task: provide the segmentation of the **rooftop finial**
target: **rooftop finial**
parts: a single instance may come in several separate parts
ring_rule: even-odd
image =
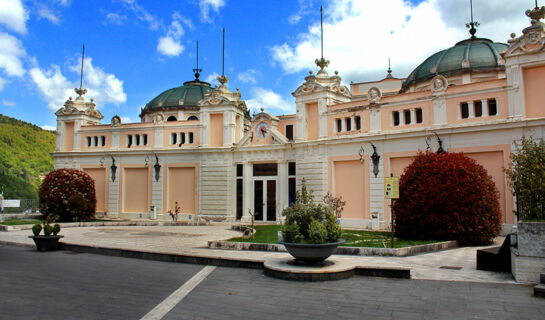
[[[78,98],[82,97],[87,91],[87,89],[83,89],[82,86],[83,79],[84,63],[85,45],[83,45],[82,56],[81,72],[80,77],[80,86],[79,88],[75,88],[75,92],[78,94]]]
[[[198,51],[199,46],[198,45],[198,39],[197,41],[197,47],[196,64],[196,68],[192,71],[195,73],[195,77],[197,81],[198,81],[200,74],[201,71],[202,73],[202,69],[199,68],[198,61],[199,60]]]
[[[388,58],[388,71],[387,69],[388,74],[387,74],[386,78],[391,78],[393,77],[391,73],[392,73],[390,62],[390,58]]]
[[[540,22],[541,19],[545,18],[545,7],[542,6],[541,9],[538,5],[538,4],[537,0],[535,0],[535,8],[532,10],[527,10],[525,13],[526,15],[532,19],[531,22],[532,26],[539,22]]]
[[[221,87],[222,86],[229,81],[229,78],[224,75],[224,65],[225,47],[225,28],[223,28],[223,38],[222,57],[222,75],[216,78],[221,83]]]
[[[321,5],[320,9],[321,27],[321,59],[316,59],[315,61],[316,65],[320,67],[320,71],[318,72],[319,76],[321,74],[327,74],[327,72],[323,69],[329,65],[329,60],[325,60],[323,56],[323,10]]]
[[[472,0],[470,0],[471,17],[471,21],[470,23],[466,23],[466,28],[468,28],[471,35],[471,38],[475,38],[476,28],[481,24],[478,22],[473,20],[473,13]]]

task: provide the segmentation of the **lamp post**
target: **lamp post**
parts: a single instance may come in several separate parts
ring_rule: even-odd
[[[159,177],[161,166],[159,163],[158,155],[154,154],[156,159],[156,162],[154,166],[155,176],[155,181],[157,182],[159,179]]]
[[[116,174],[117,167],[115,163],[115,158],[112,156],[111,155],[112,163],[110,167],[111,172],[111,176],[112,182],[115,182]]]
[[[372,153],[371,158],[373,165],[373,172],[375,176],[376,179],[377,177],[379,172],[379,168],[380,156],[377,152],[376,147],[371,141],[370,143],[373,149],[373,155]],[[364,149],[362,145],[358,153],[360,157],[360,162],[363,163]]]

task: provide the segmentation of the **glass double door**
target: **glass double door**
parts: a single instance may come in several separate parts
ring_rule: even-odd
[[[276,179],[269,179],[265,178],[261,179],[257,178],[259,179],[254,179],[254,212],[256,221],[276,221],[276,205],[277,201],[276,196],[277,196],[276,189]]]

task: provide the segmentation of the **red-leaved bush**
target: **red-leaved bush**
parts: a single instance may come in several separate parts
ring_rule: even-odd
[[[39,204],[40,212],[46,216],[59,216],[60,221],[89,221],[94,218],[96,206],[95,183],[93,179],[86,173],[80,170],[68,169],[59,169],[49,173],[43,181],[39,191]]]
[[[461,153],[443,153],[419,152],[400,178],[400,197],[394,204],[396,228],[396,233],[400,238],[427,240],[458,240],[461,245],[484,244],[488,243],[499,234],[501,227],[501,221],[499,199],[499,194],[492,179],[483,167]]]

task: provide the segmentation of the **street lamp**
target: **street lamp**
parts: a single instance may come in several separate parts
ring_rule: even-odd
[[[377,177],[379,172],[379,168],[380,156],[377,152],[376,147],[371,141],[370,143],[373,149],[373,153],[371,156],[372,161],[373,165],[373,172],[375,176],[376,179]],[[363,163],[364,150],[363,146],[361,146],[358,155],[359,153],[360,158],[360,162]]]

